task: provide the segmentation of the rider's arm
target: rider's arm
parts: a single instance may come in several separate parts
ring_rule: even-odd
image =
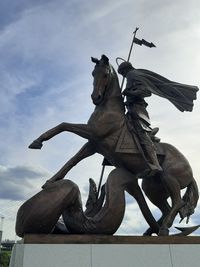
[[[138,84],[135,83],[132,87],[126,88],[123,93],[125,95],[129,96],[133,96],[143,98],[151,96],[151,92],[145,88],[145,86],[140,83],[141,84],[136,83]]]
[[[142,79],[137,79],[137,76],[133,73],[135,72],[131,71],[126,75],[127,81],[126,88],[123,93],[125,96],[129,96],[143,98],[151,96],[151,92],[149,91],[141,80]]]

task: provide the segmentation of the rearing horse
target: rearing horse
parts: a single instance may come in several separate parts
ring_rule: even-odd
[[[96,64],[92,74],[94,78],[93,87],[93,91],[91,97],[94,104],[96,106],[94,111],[89,119],[87,124],[62,123],[44,133],[28,147],[36,149],[40,149],[43,142],[64,131],[72,132],[88,140],[88,141],[75,156],[70,159],[44,186],[48,186],[48,183],[63,179],[70,169],[83,159],[92,155],[97,152],[102,155],[117,168],[123,169],[129,172],[134,182],[134,189],[132,185],[126,187],[127,192],[131,194],[136,199],[143,214],[150,227],[145,234],[150,235],[155,232],[160,235],[167,235],[176,215],[179,212],[182,219],[189,216],[193,213],[198,201],[198,191],[196,183],[193,177],[192,170],[187,160],[176,148],[169,144],[163,143],[159,144],[164,152],[165,156],[160,162],[164,172],[159,176],[143,179],[142,186],[145,193],[152,203],[158,207],[162,211],[162,216],[156,223],[148,207],[138,184],[138,174],[142,172],[145,167],[145,163],[140,153],[124,153],[116,152],[116,147],[122,131],[126,125],[125,110],[117,75],[114,69],[109,63],[109,60],[104,54],[100,60],[93,58],[91,59]],[[181,198],[180,190],[187,187],[185,195]],[[172,203],[171,208],[167,201],[167,197],[171,197]]]

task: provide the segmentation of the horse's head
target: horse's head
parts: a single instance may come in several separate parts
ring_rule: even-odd
[[[113,80],[116,80],[117,84],[114,84],[116,88],[118,84],[118,79],[116,74],[113,68],[109,63],[109,58],[104,55],[103,54],[100,60],[99,60],[95,58],[91,57],[92,62],[96,63],[95,67],[92,73],[93,77],[94,77],[93,86],[93,91],[91,97],[94,104],[97,105],[101,104],[107,97],[111,96],[111,92],[112,93],[110,88],[114,86],[111,85],[114,85]],[[121,94],[119,90],[117,90],[118,95],[120,96]]]

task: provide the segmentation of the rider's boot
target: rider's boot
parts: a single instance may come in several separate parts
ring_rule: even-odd
[[[157,174],[160,174],[163,170],[158,161],[156,153],[154,153],[156,154],[152,156],[151,159],[150,163],[148,164],[150,169],[150,174],[149,172],[148,176],[153,176]]]
[[[143,175],[146,177],[144,178],[149,177],[162,173],[163,170],[159,163],[157,156],[156,151],[154,147],[153,143],[147,144],[145,142],[144,146],[144,150],[145,150],[148,162],[149,171],[146,171],[146,175]]]

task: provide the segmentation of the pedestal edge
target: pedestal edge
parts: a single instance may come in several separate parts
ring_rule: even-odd
[[[167,237],[159,236],[126,236],[94,235],[61,235],[51,234],[47,235],[43,234],[26,234],[22,240],[22,243],[27,244],[200,244],[200,236],[165,236]]]

